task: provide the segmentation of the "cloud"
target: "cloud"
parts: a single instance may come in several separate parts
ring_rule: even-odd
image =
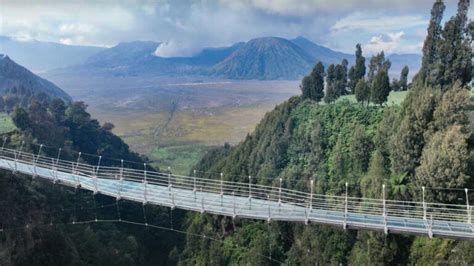
[[[376,16],[361,12],[357,12],[349,15],[339,20],[331,27],[331,31],[349,31],[362,30],[368,32],[374,32],[385,31],[383,32],[404,28],[408,28],[424,26],[428,25],[428,20],[420,15],[412,15],[390,16],[380,14]]]
[[[356,0],[223,0],[91,0],[71,1],[49,0],[0,0],[2,7],[0,11],[0,34],[44,41],[60,42],[71,45],[86,45],[113,46],[120,42],[139,40],[151,40],[165,43],[155,51],[161,56],[186,55],[199,51],[202,47],[230,45],[238,41],[246,41],[256,37],[273,36],[292,38],[302,35],[316,42],[340,50],[353,53],[355,43],[367,43],[374,37],[382,36],[380,41],[374,40],[373,44],[391,41],[386,33],[403,31],[405,34],[395,50],[414,49],[423,38],[421,34],[415,35],[415,31],[425,32],[430,8],[434,0]],[[457,0],[446,0],[447,5],[455,8]]]
[[[404,32],[397,32],[393,33],[390,33],[386,35],[373,36],[370,40],[368,44],[363,48],[370,53],[377,53],[381,51],[383,51],[387,53],[392,53],[397,49],[401,42],[402,38],[405,34]]]
[[[157,48],[154,53],[157,56],[162,57],[166,57],[191,56],[197,53],[201,50],[199,46],[194,45],[191,43],[181,43],[174,40],[170,40],[161,44]]]

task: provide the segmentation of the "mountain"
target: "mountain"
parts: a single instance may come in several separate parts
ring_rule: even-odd
[[[355,56],[351,54],[348,54],[332,50],[326,47],[316,44],[305,38],[301,36],[291,40],[289,40],[300,47],[313,57],[316,61],[320,61],[328,65],[331,64],[337,64],[341,62],[345,58],[350,62],[354,61]]]
[[[83,64],[92,66],[101,67],[118,67],[122,65],[132,65],[137,63],[146,60],[152,56],[156,49],[161,43],[149,41],[135,41],[133,42],[128,42],[120,43],[113,47],[99,52],[89,57]]]
[[[320,61],[327,67],[331,64],[339,64],[345,57],[351,65],[354,61],[354,55],[332,50],[326,47],[314,43],[302,36],[291,40],[275,37],[264,37],[254,39],[247,42],[240,42],[228,47],[205,48],[198,54],[188,57],[159,57],[155,55],[155,51],[162,43],[149,41],[139,41],[120,43],[113,47],[103,50],[92,55],[82,63],[64,68],[51,71],[47,74],[86,75],[106,75],[119,76],[136,75],[185,76],[197,75],[233,79],[259,79],[263,80],[280,79],[298,79],[307,74],[315,64]],[[421,56],[414,54],[401,55],[395,54],[387,57],[392,61],[392,68],[390,74],[392,78],[398,78],[404,65],[408,65],[410,69],[410,77],[419,70]]]
[[[314,63],[313,57],[300,47],[292,42],[282,38],[272,37],[265,37],[251,40],[242,46],[227,58],[213,67],[210,73],[214,75],[232,79],[295,79],[305,75]]]
[[[26,67],[36,73],[83,63],[88,57],[98,52],[107,49],[100,47],[65,45],[51,42],[29,41],[18,41],[8,37],[0,36],[0,54],[6,54],[15,59],[20,64]]]
[[[61,89],[51,82],[32,73],[32,72],[16,63],[7,56],[5,55],[0,55],[0,94],[4,94],[13,89],[24,89],[32,94],[45,93],[50,98],[60,98],[68,102],[72,100],[70,96]]]

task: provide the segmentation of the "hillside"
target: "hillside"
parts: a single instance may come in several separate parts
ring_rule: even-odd
[[[458,129],[455,120],[464,121],[465,114],[463,109],[455,109],[449,117],[439,117],[440,113],[457,97],[467,97],[465,89],[454,88],[442,97],[437,95],[432,107],[425,105],[432,100],[428,96],[433,91],[422,89],[410,92],[402,106],[395,105],[389,107],[365,106],[347,101],[341,101],[334,104],[324,105],[294,97],[267,114],[252,134],[236,147],[226,146],[210,151],[195,168],[206,178],[216,178],[221,171],[228,180],[246,182],[246,176],[251,175],[257,184],[273,185],[278,186],[278,179],[282,178],[284,187],[309,191],[310,179],[315,181],[314,191],[321,194],[342,195],[344,191],[344,183],[349,182],[349,194],[373,198],[381,198],[381,184],[388,184],[389,198],[398,200],[417,199],[419,174],[413,175],[404,174],[401,182],[395,168],[408,165],[392,158],[415,156],[410,161],[419,161],[407,171],[424,171],[425,167],[435,167],[425,160],[434,146],[428,144],[414,155],[409,143],[419,137],[414,134],[405,134],[417,130],[427,133],[433,125],[437,125],[435,141],[442,135],[455,152],[447,158],[442,147],[436,146],[434,154],[442,154],[438,159],[447,163],[440,167],[453,167],[449,171],[460,171],[452,164],[459,159],[470,165],[462,168],[468,174],[474,169],[474,143],[468,144],[467,136]],[[258,258],[250,255],[272,253],[272,257],[289,265],[328,264],[369,265],[398,264],[417,264],[429,261],[468,264],[474,262],[470,252],[474,247],[472,242],[444,240],[431,240],[426,237],[414,237],[359,231],[350,231],[319,225],[289,225],[281,223],[272,223],[269,230],[263,222],[239,222],[236,230],[229,228],[221,234],[220,224],[230,223],[227,219],[216,217],[201,219],[196,215],[188,220],[188,234],[211,234],[215,237],[225,236],[224,241],[229,245],[208,245],[197,247],[193,241],[188,241],[182,255],[182,262],[186,264],[206,259],[216,264],[266,264],[265,258]],[[463,197],[455,192],[428,190],[429,197]],[[409,116],[415,108],[424,115],[435,114],[430,122]],[[233,245],[247,247],[238,251],[238,255],[225,248]],[[433,249],[441,255],[435,258],[428,255]],[[462,152],[458,154],[458,147],[470,154],[470,159]],[[458,187],[470,186],[471,178]],[[271,250],[265,243],[272,243]],[[452,143],[451,136],[457,140]],[[230,254],[218,256],[213,254]]]
[[[212,68],[211,73],[214,75],[232,79],[297,79],[306,73],[311,67],[313,62],[313,58],[301,48],[286,39],[271,37],[261,38],[251,40],[241,47],[227,58]]]
[[[4,55],[0,55],[0,94],[4,94],[11,93],[15,94],[17,90],[22,90],[23,95],[26,93],[31,95],[44,93],[48,98],[60,98],[68,102],[71,101],[71,97],[53,83],[34,74],[30,71],[11,60],[9,56]]]
[[[301,36],[291,40],[289,40],[300,47],[310,55],[311,55],[315,62],[320,61],[327,65],[332,64],[339,64],[343,59],[347,59],[349,62],[353,62],[355,57],[353,54],[348,54],[332,50],[326,47],[316,44],[305,38]]]
[[[34,40],[28,41],[20,41],[4,36],[0,36],[0,54],[5,54],[15,59],[15,61],[36,73],[43,72],[54,69],[83,63],[90,56],[107,48],[100,47],[66,45],[50,42],[43,42]]]

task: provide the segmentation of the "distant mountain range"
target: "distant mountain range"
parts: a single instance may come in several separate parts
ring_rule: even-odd
[[[9,56],[4,55],[0,55],[0,95],[16,87],[18,89],[22,88],[33,93],[44,93],[50,98],[61,98],[66,101],[72,101],[71,97],[61,89],[51,82],[36,75],[24,67],[21,66],[9,58]]]
[[[106,49],[101,47],[77,46],[49,42],[42,42],[34,40],[30,41],[18,41],[12,38],[0,36],[0,54],[5,54],[15,59],[15,61],[36,73],[43,72],[50,70],[84,63],[87,58],[97,53]]]
[[[49,71],[48,75],[64,74],[125,76],[130,75],[152,75],[169,76],[192,75],[206,76],[230,79],[263,79],[267,80],[282,79],[299,79],[306,75],[317,62],[321,61],[326,65],[340,63],[345,57],[351,65],[355,57],[351,54],[342,53],[314,43],[307,39],[302,37],[290,40],[276,37],[264,37],[254,39],[247,42],[240,42],[228,47],[212,48],[206,48],[196,55],[189,57],[159,57],[155,55],[155,50],[162,43],[147,41],[140,41],[121,43],[108,49],[92,47],[85,48],[87,52],[77,52],[75,57],[68,62],[64,59],[61,64],[57,62],[56,69]],[[416,54],[394,54],[387,57],[393,62],[390,74],[393,78],[398,78],[400,72],[404,65],[408,65],[410,69],[410,77],[417,72],[420,66],[421,56]],[[82,48],[71,46],[71,50]],[[44,62],[50,62],[55,60],[47,60]],[[49,53],[45,51],[44,57]],[[19,47],[16,51],[22,51]],[[63,58],[69,58],[66,54]]]

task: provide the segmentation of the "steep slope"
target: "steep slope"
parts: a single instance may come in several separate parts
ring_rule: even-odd
[[[60,98],[68,102],[71,101],[71,97],[53,83],[34,74],[26,68],[19,65],[5,55],[0,55],[0,93],[3,94],[15,88],[18,89],[24,89],[34,94],[42,93],[46,94],[50,98]]]
[[[341,63],[342,59],[346,59],[350,62],[354,61],[355,56],[351,54],[348,54],[332,50],[326,47],[316,44],[305,38],[301,36],[291,40],[289,40],[300,47],[313,57],[316,61],[320,61],[326,64],[336,64]]]
[[[105,50],[107,48],[88,46],[83,46],[65,45],[51,42],[29,41],[17,41],[11,38],[3,36],[0,36],[0,54],[6,54],[15,59],[20,64],[36,73],[78,64],[82,63],[90,56],[98,52]]]
[[[251,40],[241,47],[227,58],[212,68],[211,73],[216,76],[220,76],[233,79],[291,79],[298,78],[305,74],[312,66],[314,62],[313,58],[301,48],[293,43],[283,38],[269,37],[264,37]]]

